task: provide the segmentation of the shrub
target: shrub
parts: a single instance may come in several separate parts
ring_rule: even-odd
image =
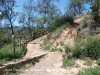
[[[84,20],[81,27],[82,27],[83,30],[86,26],[87,28],[87,24]]]
[[[75,46],[73,52],[73,56],[77,58],[90,57],[92,59],[96,59],[100,58],[100,39],[95,37],[94,37],[87,38],[87,41],[84,41],[84,39],[81,39],[80,42],[75,42]]]
[[[64,46],[64,42],[62,41],[60,41],[60,45],[63,46]]]
[[[100,75],[100,66],[97,66],[93,68],[92,67],[88,69],[84,69],[83,71],[79,71],[77,75]]]
[[[8,44],[12,42],[12,40],[9,36],[6,40],[7,45]]]
[[[65,24],[66,24],[66,26],[72,25],[73,23],[74,22],[72,17],[65,16],[61,16],[63,17],[58,18],[52,23],[51,27],[51,31],[55,30],[56,28],[60,27]],[[69,25],[67,24],[65,23],[69,23]]]
[[[84,64],[84,65],[91,66],[93,64],[93,60],[92,60],[89,58],[87,58],[85,63]]]
[[[63,67],[70,67],[74,65],[74,60],[72,58],[65,56],[63,59]]]
[[[100,65],[100,57],[97,61],[97,64]]]
[[[69,54],[72,50],[70,46],[66,45],[65,48],[66,55],[67,54]]]

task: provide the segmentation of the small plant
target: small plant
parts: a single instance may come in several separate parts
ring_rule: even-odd
[[[58,44],[60,43],[56,42],[56,46],[60,45]]]
[[[32,62],[33,66],[34,65],[37,63],[35,62],[39,62],[39,58],[37,57],[35,57]]]
[[[51,51],[55,51],[54,47],[53,49],[52,47]]]
[[[50,49],[52,45],[52,43],[50,41],[49,43],[45,45],[42,47],[44,51],[45,50],[50,50]]]
[[[36,42],[33,42],[33,44],[36,44]]]
[[[65,51],[67,54],[71,53],[72,49],[71,50],[70,46],[66,45],[65,47]]]
[[[75,64],[73,59],[69,59],[66,55],[63,59],[63,67],[65,68],[66,67],[70,67],[74,65]]]
[[[87,61],[83,64],[85,65],[90,66],[93,64],[93,60],[92,60],[89,58],[85,60]]]
[[[78,64],[75,64],[76,69],[77,68],[82,67]]]
[[[60,41],[60,45],[63,46],[64,46],[64,42],[62,41]]]
[[[86,26],[87,28],[87,24],[86,21],[83,21],[81,27],[83,30]]]

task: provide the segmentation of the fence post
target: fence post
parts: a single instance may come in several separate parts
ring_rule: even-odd
[[[21,48],[21,35],[19,38],[20,50]]]
[[[15,59],[15,35],[13,33],[12,38],[12,44],[13,56]]]

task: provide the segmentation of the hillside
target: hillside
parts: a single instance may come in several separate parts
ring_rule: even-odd
[[[81,24],[80,24],[84,18],[85,17],[79,17],[81,18],[76,18],[74,21],[74,25],[73,25],[69,27],[66,27],[68,28],[62,26],[61,29],[63,30],[59,30],[60,28],[57,29],[57,31],[49,33],[48,34],[38,38],[32,41],[27,44],[27,52],[25,56],[21,59],[17,59],[17,62],[16,60],[14,61],[9,62],[8,65],[12,63],[20,63],[22,61],[27,59],[28,60],[24,62],[27,63],[29,63],[29,61],[32,57],[36,57],[43,54],[46,54],[43,58],[39,59],[37,58],[36,63],[32,62],[29,64],[23,65],[27,67],[25,68],[23,68],[21,69],[22,68],[17,69],[17,68],[14,70],[18,70],[19,75],[30,75],[28,74],[35,75],[75,75],[81,70],[83,70],[83,68],[88,68],[98,66],[97,60],[96,59],[92,60],[91,57],[86,57],[80,58],[82,57],[77,58],[77,55],[81,56],[81,50],[79,54],[78,52],[78,47],[80,50],[85,48],[82,47],[86,45],[85,44],[81,45],[81,42],[83,42],[79,39],[78,43],[75,43],[75,40],[77,36],[77,32],[78,28]],[[74,52],[75,45],[77,47]],[[16,72],[14,73],[10,73],[12,74],[16,74]],[[84,40],[83,38],[82,40]],[[76,56],[75,54],[76,52]],[[74,58],[73,56],[74,54]],[[28,67],[26,66],[30,66]],[[86,38],[85,39],[86,41]]]
[[[29,70],[34,70],[32,71],[24,72],[19,75],[27,75],[29,74],[36,75],[34,74],[39,75],[74,75],[78,73],[78,71],[84,68],[88,68],[91,66],[87,65],[83,65],[88,61],[79,59],[72,59],[75,61],[73,66],[71,67],[62,68],[63,58],[63,57],[65,54],[65,45],[69,45],[70,47],[74,47],[74,39],[77,35],[77,29],[78,25],[75,25],[75,26],[67,28],[66,28],[59,34],[54,36],[54,35],[48,37],[50,37],[47,44],[49,44],[51,41],[52,45],[50,47],[49,53],[37,63],[32,67],[31,66]],[[38,47],[41,49],[41,44],[43,44],[45,40],[48,36],[47,35],[44,37],[45,36],[41,37],[41,41],[40,38],[33,41],[31,42],[36,44],[34,45]],[[93,61],[91,67],[97,66],[96,61]],[[78,19],[80,18],[76,19],[78,20],[75,19],[75,21],[80,22],[78,21],[82,21]],[[49,51],[47,50],[46,50],[47,52]]]

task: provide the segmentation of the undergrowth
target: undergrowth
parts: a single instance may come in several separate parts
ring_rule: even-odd
[[[10,44],[0,49],[0,65],[1,65],[6,62],[12,60],[16,58],[20,58],[23,57],[26,51],[25,47],[24,46],[24,45],[20,47],[16,47],[15,51],[16,49],[15,53],[15,57],[11,54],[13,53],[12,49],[12,45]]]
[[[93,67],[86,69],[84,69],[80,71],[79,72],[77,75],[100,75],[100,66],[95,66],[97,67]]]
[[[99,59],[100,57],[100,38],[98,37],[90,37],[88,38],[84,40],[85,39],[80,39],[80,38],[75,40],[75,47],[73,49],[73,57],[79,58],[90,57],[92,59]]]

